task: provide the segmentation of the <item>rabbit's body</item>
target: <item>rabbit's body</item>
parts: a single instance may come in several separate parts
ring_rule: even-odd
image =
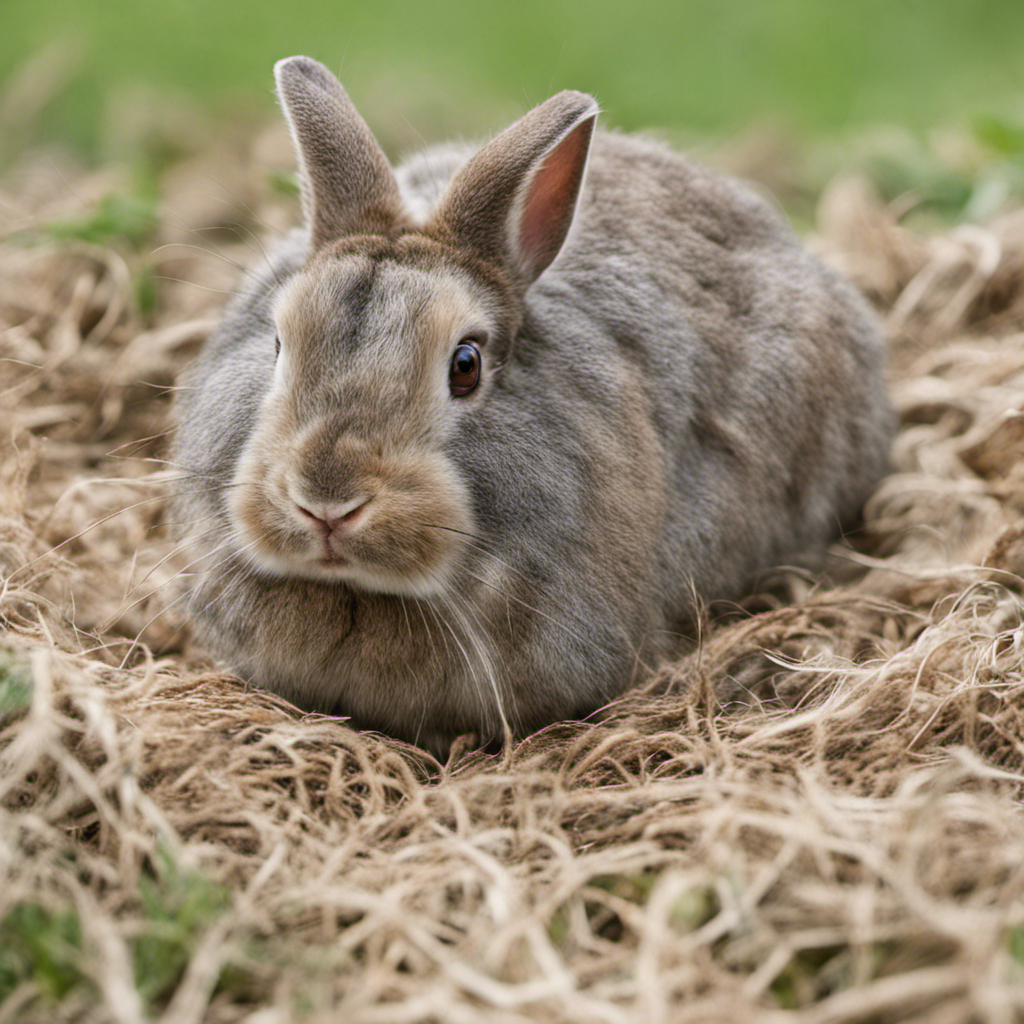
[[[642,668],[671,653],[699,600],[737,595],[753,575],[794,551],[819,547],[852,518],[885,466],[892,418],[882,387],[882,345],[864,302],[808,252],[766,203],[741,186],[694,166],[657,143],[598,132],[573,217],[594,111],[591,100],[567,93],[534,112],[471,161],[463,148],[433,149],[398,169],[393,190],[363,136],[336,144],[364,159],[369,196],[356,216],[329,209],[327,159],[314,152],[320,107],[302,107],[310,87],[334,89],[320,67],[296,57],[279,80],[303,161],[312,228],[289,238],[232,305],[183,392],[177,458],[191,473],[179,499],[193,527],[195,555],[209,554],[191,604],[202,637],[249,679],[299,702],[440,749],[461,732],[500,736],[503,717],[516,733],[593,709],[624,689]],[[504,172],[510,156],[532,145],[517,176]],[[462,394],[474,358],[465,345],[477,350],[478,381]]]

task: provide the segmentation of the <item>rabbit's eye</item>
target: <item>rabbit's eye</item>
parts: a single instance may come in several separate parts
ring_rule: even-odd
[[[480,376],[481,362],[479,350],[475,344],[464,342],[455,347],[450,366],[449,377],[449,384],[450,392],[453,396],[460,397],[468,394],[477,386]]]
[[[281,349],[281,344],[279,336],[275,336],[275,358],[279,357]]]

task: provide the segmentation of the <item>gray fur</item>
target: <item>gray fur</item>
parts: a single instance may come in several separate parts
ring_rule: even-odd
[[[402,202],[391,228],[311,246],[308,229],[289,236],[254,284],[236,296],[182,391],[176,459],[189,473],[178,500],[196,559],[206,557],[190,605],[200,636],[244,676],[311,708],[327,709],[441,751],[461,731],[499,737],[504,721],[517,733],[597,707],[678,646],[698,600],[737,596],[754,575],[794,552],[818,549],[855,517],[885,467],[894,419],[882,385],[883,345],[864,300],[806,249],[776,213],[749,189],[690,163],[658,143],[597,131],[577,207],[574,182],[597,107],[581,94],[561,94],[473,157],[464,147],[440,147],[416,156],[394,174]],[[389,521],[386,539],[367,531],[371,584],[322,577],[306,565],[309,530],[283,493],[340,507],[392,458],[405,467],[424,466],[410,499],[452,508],[456,530],[439,523]],[[449,398],[437,389],[449,357],[417,318],[448,290],[456,321],[464,303],[487,329],[481,385],[469,398]],[[514,251],[519,213],[558,146],[568,161],[554,200],[572,227],[557,259],[535,279]],[[246,468],[256,453],[284,483],[266,487],[280,541],[240,527],[233,500],[263,483]],[[365,151],[368,129],[344,108],[319,124],[330,137],[317,152]],[[292,377],[274,385],[274,334],[282,322],[295,337],[282,335]],[[316,191],[345,171],[329,162],[315,181],[306,171],[306,208],[326,205]],[[408,585],[383,582],[403,573],[422,545],[425,570]],[[278,561],[243,548],[245,538],[281,548]],[[389,189],[377,177],[365,199],[376,212]],[[357,190],[349,188],[348,215],[366,228]],[[297,295],[340,296],[296,311]],[[540,246],[557,252],[560,233]],[[433,550],[435,532],[450,547]]]

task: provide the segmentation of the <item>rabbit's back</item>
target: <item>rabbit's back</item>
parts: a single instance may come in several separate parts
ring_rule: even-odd
[[[742,184],[689,162],[656,143],[607,134],[597,142],[580,213],[580,232],[550,282],[538,281],[538,300],[544,303],[554,282],[576,295],[559,315],[574,309],[581,340],[597,325],[611,325],[618,350],[641,368],[670,458],[667,564],[688,564],[701,593],[746,584],[753,565],[762,569],[797,549],[813,549],[852,521],[886,465],[894,419],[883,386],[884,347],[875,320],[862,297],[810,252],[769,204]]]

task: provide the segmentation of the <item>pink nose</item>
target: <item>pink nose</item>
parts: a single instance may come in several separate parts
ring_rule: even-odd
[[[372,500],[372,496],[359,498],[348,502],[328,505],[316,505],[310,508],[296,502],[296,506],[302,515],[318,524],[326,536],[336,532],[347,532],[355,528]]]

